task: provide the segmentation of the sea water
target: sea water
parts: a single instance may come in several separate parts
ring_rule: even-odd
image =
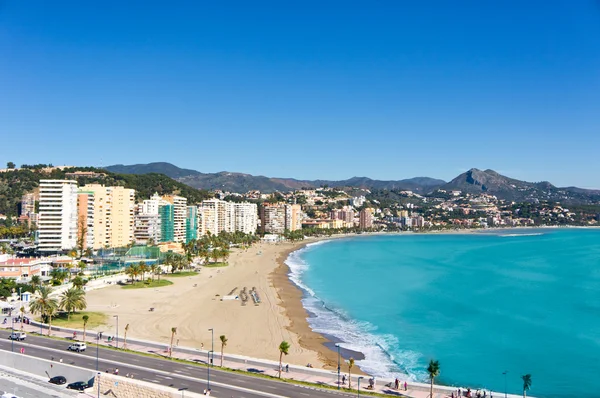
[[[306,292],[303,304],[310,314],[309,323],[314,330],[337,339],[343,348],[362,352],[366,357],[356,363],[367,372],[380,377],[398,377],[402,380],[427,381],[426,367],[430,359],[440,360],[441,372],[437,382],[449,385],[505,391],[505,382],[509,393],[522,393],[521,375],[532,374],[533,384],[529,394],[540,397],[600,397],[600,230],[578,229],[548,230],[523,233],[505,232],[437,235],[433,234],[384,235],[333,240],[314,244],[292,254],[287,261],[291,269],[290,278]]]

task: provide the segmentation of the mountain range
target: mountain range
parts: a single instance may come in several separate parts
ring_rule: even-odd
[[[408,190],[422,194],[428,194],[439,189],[448,191],[457,190],[467,193],[488,193],[501,199],[515,201],[526,201],[547,200],[567,203],[590,204],[600,202],[600,190],[592,190],[573,187],[558,188],[548,182],[527,182],[506,177],[492,170],[471,169],[461,174],[449,182],[429,177],[420,177],[398,180],[376,180],[365,177],[355,177],[345,180],[301,180],[290,178],[275,178],[232,172],[204,173],[195,170],[183,169],[169,163],[159,162],[146,164],[126,165],[119,164],[103,168],[114,173],[134,174],[160,173],[192,187],[199,189],[213,190],[217,189],[225,191],[241,193],[256,190],[266,193],[278,191],[284,192],[304,188],[314,188],[324,186],[392,190]]]

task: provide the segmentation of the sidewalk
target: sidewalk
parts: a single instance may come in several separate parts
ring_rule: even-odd
[[[279,362],[228,354],[223,356],[223,367],[247,372],[277,377]],[[287,362],[283,362],[284,370],[281,375],[282,379],[287,379],[313,383],[318,385],[337,386],[337,371],[332,371],[295,365],[289,365],[289,372],[285,372]],[[398,397],[429,398],[429,385],[423,383],[407,382],[407,390],[395,390],[385,384],[393,385],[393,380],[387,380],[377,379],[374,390],[367,390],[369,376],[364,376],[361,380],[361,392],[372,391]],[[169,345],[159,343],[133,339],[127,339],[126,347],[123,347],[123,338],[119,336],[118,344],[119,348],[125,348],[129,350],[168,357]],[[173,346],[173,358],[183,359],[201,364],[207,364],[209,351],[184,347]],[[77,331],[77,341],[83,341],[83,330],[59,328],[52,327],[52,336],[73,339],[73,331]],[[433,398],[444,398],[449,397],[456,388],[441,386],[434,386]],[[40,323],[33,322],[29,324],[24,324],[24,331],[29,332],[41,333]],[[104,333],[99,345],[115,347],[116,341],[108,341],[108,334]],[[88,330],[86,339],[87,343],[95,343],[97,332]],[[213,366],[218,369],[221,362],[220,352],[214,352]],[[352,375],[352,388],[355,392],[358,385],[358,376]],[[9,330],[11,325],[9,321],[6,325],[0,325]],[[47,333],[47,326],[42,324],[43,332]],[[347,368],[341,375],[348,377]],[[20,323],[15,323],[15,329],[20,329]],[[215,351],[221,346],[215,345]],[[402,387],[405,380],[401,380]],[[347,382],[343,387],[347,387]]]

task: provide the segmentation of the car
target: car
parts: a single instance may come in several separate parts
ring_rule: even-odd
[[[67,349],[71,351],[82,352],[86,350],[86,344],[84,343],[79,342],[69,345]]]
[[[12,332],[9,336],[8,338],[12,340],[17,340],[22,341],[26,339],[26,333],[24,332]]]
[[[67,381],[65,377],[63,376],[55,376],[49,379],[49,383],[53,384],[60,385],[66,384]]]
[[[66,389],[71,389],[79,391],[83,391],[87,388],[90,387],[88,383],[87,382],[79,381],[77,382],[71,383],[67,385]]]

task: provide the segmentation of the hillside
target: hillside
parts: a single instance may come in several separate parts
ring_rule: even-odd
[[[106,185],[122,186],[136,190],[136,199],[142,199],[150,197],[153,193],[166,194],[176,194],[187,198],[189,203],[197,203],[212,196],[209,192],[195,189],[161,174],[154,173],[141,175],[112,173],[103,170],[85,167],[87,168],[68,168],[61,170],[56,169],[50,172],[46,172],[41,169],[21,169],[0,173],[0,213],[13,217],[17,216],[18,206],[23,194],[34,190],[39,184],[39,179],[67,179],[67,174],[76,171],[94,171],[105,175],[98,177],[80,177],[76,178],[80,186],[90,183],[100,183]]]
[[[459,190],[465,193],[477,194],[478,193],[488,193],[501,199],[519,202],[526,201],[546,200],[567,203],[577,203],[582,204],[596,202],[600,199],[600,191],[589,190],[573,187],[563,188],[559,188],[546,181],[533,183],[509,178],[489,169],[484,171],[474,168],[457,177],[448,183],[440,187],[440,189],[449,190]]]
[[[354,177],[350,179],[338,181],[330,180],[300,180],[289,178],[273,178],[233,172],[205,173],[187,169],[182,169],[169,163],[150,163],[146,165],[133,165],[129,166],[121,165],[109,166],[104,169],[114,172],[124,172],[134,174],[141,174],[153,172],[159,172],[195,188],[211,190],[219,189],[231,192],[244,193],[250,190],[259,190],[266,193],[278,191],[289,191],[304,188],[314,188],[326,185],[332,187],[351,187],[371,189],[385,189],[410,190],[422,193],[426,192],[445,183],[445,181],[426,177],[419,177],[396,181],[387,181],[375,180],[365,177]]]

